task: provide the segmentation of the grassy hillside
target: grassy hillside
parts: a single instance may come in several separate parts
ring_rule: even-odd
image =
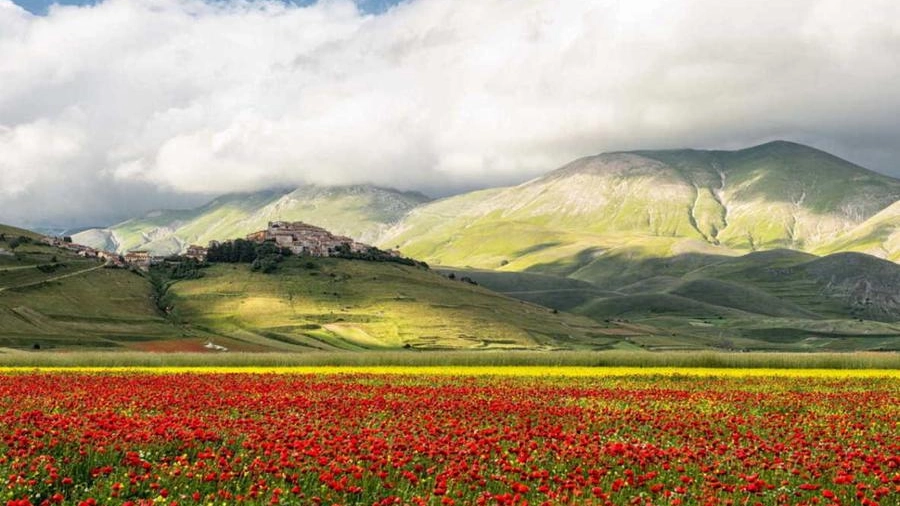
[[[0,265],[0,346],[16,348],[51,348],[136,346],[143,342],[180,336],[182,332],[157,313],[150,284],[141,276],[126,270],[105,268],[96,260],[81,258],[65,250],[38,243],[19,245]],[[9,241],[0,241],[0,248],[9,249]]]
[[[858,226],[819,248],[817,252],[824,254],[849,251],[865,253],[896,262],[900,261],[900,200],[867,220]]]
[[[42,236],[40,234],[27,230],[5,225],[0,224],[0,234],[6,235],[9,239],[20,236],[28,237],[34,239],[38,239]]]
[[[18,230],[4,228],[10,240],[0,242],[0,248],[13,251],[0,268],[0,348],[125,348],[152,351],[203,351],[208,340],[232,350],[267,351],[353,350],[418,348],[423,349],[467,348],[480,349],[601,349],[616,348],[623,342],[618,329],[608,329],[587,318],[565,314],[513,299],[461,281],[453,281],[431,271],[397,264],[333,259],[289,258],[272,274],[255,273],[245,264],[218,264],[202,270],[200,279],[171,281],[160,304],[152,280],[165,270],[154,270],[151,276],[123,269],[107,269],[100,262],[34,241],[13,246],[9,243],[20,235]]]
[[[161,255],[181,252],[190,244],[206,244],[211,240],[232,239],[265,228],[270,220],[303,221],[320,226],[340,235],[347,235],[364,242],[373,242],[387,227],[401,219],[411,208],[427,201],[426,197],[416,193],[406,193],[364,185],[340,187],[305,186],[292,191],[265,191],[247,194],[234,194],[221,197],[197,209],[153,212],[143,217],[130,220],[106,229],[92,229],[76,234],[73,238],[76,242],[98,248],[122,252],[140,248],[147,249]]]
[[[597,278],[601,285],[546,274],[459,269],[437,272],[397,264],[333,259],[289,258],[272,275],[253,272],[247,264],[218,264],[203,270],[201,279],[170,281],[160,304],[151,277],[123,269],[106,269],[102,264],[35,241],[12,245],[19,233],[0,243],[5,252],[0,263],[0,348],[98,348],[201,352],[208,340],[234,351],[273,351],[439,349],[629,349],[668,350],[734,349],[780,351],[835,351],[900,349],[900,305],[895,287],[900,285],[900,265],[861,254],[846,253],[821,258],[789,250],[759,252],[739,257],[688,254],[669,259],[618,259]]]
[[[900,283],[900,266],[871,256],[849,253],[820,257],[806,253],[782,249],[751,253],[736,257],[701,255],[684,255],[667,259],[635,259],[630,264],[620,258],[605,259],[609,263],[594,283],[540,274],[458,269],[443,269],[467,277],[507,295],[588,316],[603,324],[629,328],[636,333],[626,338],[629,344],[646,349],[694,350],[712,348],[731,350],[802,351],[900,350],[900,306],[896,288]],[[603,266],[602,256],[595,265]]]
[[[572,310],[577,313],[588,315],[598,320],[623,319],[671,331],[671,347],[711,346],[729,349],[775,350],[900,350],[900,299],[896,287],[900,285],[900,265],[858,253],[843,253],[820,258],[804,253],[786,250],[775,250],[731,258],[711,258],[701,267],[671,276],[649,276],[645,279],[622,288],[625,295],[598,298]]]
[[[535,273],[464,269],[435,269],[445,276],[453,275],[458,279],[466,277],[491,290],[511,297],[564,311],[568,311],[594,299],[622,294],[614,292],[601,290],[596,285],[575,279]]]
[[[835,237],[848,232],[900,199],[900,182],[809,147],[787,142],[774,142],[739,151],[709,151],[685,150],[609,153],[577,160],[543,177],[518,186],[471,193],[420,206],[382,238],[381,245],[399,246],[404,253],[438,265],[547,273],[591,281],[607,277],[610,270],[634,269],[635,260],[719,256],[731,256],[752,251],[782,248],[817,252],[832,245]],[[621,275],[622,282],[633,282],[646,273],[636,272],[634,276]]]
[[[516,300],[464,282],[451,280],[430,271],[397,264],[342,260],[292,258],[283,262],[274,274],[253,273],[246,265],[217,265],[205,270],[202,279],[177,282],[169,291],[169,301],[174,307],[174,317],[183,324],[201,329],[209,333],[286,350],[339,349],[384,349],[408,347],[425,349],[462,348],[490,349],[497,348],[614,348],[621,340],[616,333],[584,317],[553,313],[550,309]]]

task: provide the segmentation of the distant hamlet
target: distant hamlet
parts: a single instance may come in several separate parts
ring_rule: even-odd
[[[323,257],[332,256],[341,251],[348,250],[352,253],[363,253],[373,248],[372,246],[358,242],[346,236],[336,236],[323,228],[300,222],[292,222],[277,221],[269,223],[267,229],[248,234],[245,239],[250,242],[261,243],[268,241],[274,241],[276,245],[290,249],[293,254],[300,255]],[[400,256],[399,252],[393,251],[389,252],[392,256]],[[214,240],[210,245],[217,245]]]
[[[199,263],[210,262],[252,262],[274,255],[290,255],[320,257],[334,257],[380,261],[392,261],[414,265],[426,265],[404,257],[396,250],[384,251],[346,236],[336,235],[323,228],[302,222],[273,221],[269,223],[266,229],[248,234],[245,238],[225,241],[210,241],[207,247],[196,245],[189,245],[183,254],[165,256],[153,255],[151,251],[142,249],[128,251],[123,255],[74,243],[70,237],[45,237],[40,241],[48,245],[66,249],[86,258],[95,258],[105,261],[108,267],[131,267],[146,270],[169,259],[183,258],[193,260]],[[270,248],[259,248],[270,243]]]
[[[245,239],[237,239],[223,242],[211,241],[206,249],[193,246],[188,249],[188,255],[205,256],[203,260],[211,262],[252,262],[254,269],[261,269],[265,272],[270,272],[281,258],[291,255],[317,257],[334,257],[374,261],[387,261],[427,267],[427,264],[403,257],[397,250],[386,251],[354,240],[348,237],[335,235],[323,228],[300,222],[275,221],[269,223],[267,228],[247,235]]]

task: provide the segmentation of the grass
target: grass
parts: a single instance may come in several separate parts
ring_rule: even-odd
[[[38,240],[42,237],[40,234],[27,230],[19,228],[6,225],[0,224],[0,234],[5,234],[8,240],[12,239],[19,236],[23,236],[28,237],[32,239]]]
[[[122,348],[158,352],[202,352],[208,340],[240,352],[282,351],[286,352],[392,350],[409,347],[421,350],[477,349],[482,350],[680,350],[811,351],[900,350],[900,327],[891,322],[897,264],[847,254],[822,259],[803,253],[779,250],[734,257],[693,254],[647,260],[617,252],[586,250],[573,267],[560,264],[553,269],[576,272],[634,284],[603,290],[588,282],[535,273],[456,270],[457,279],[467,275],[510,297],[424,270],[397,265],[333,259],[290,259],[274,274],[253,273],[246,265],[217,265],[204,270],[204,278],[174,283],[164,306],[175,306],[167,316],[158,310],[148,279],[129,271],[103,269],[82,272],[96,264],[47,245],[21,245],[9,265],[0,268],[0,346],[19,348]],[[861,309],[847,306],[837,288],[851,289],[870,277],[872,304]],[[542,255],[557,244],[550,241],[522,251],[527,256]],[[54,262],[62,264],[53,272],[43,272],[34,266]],[[582,316],[552,311],[549,307],[580,312]]]
[[[379,367],[383,366],[426,367],[619,367],[644,368],[781,369],[867,369],[900,370],[900,353],[747,353],[691,352],[560,351],[547,352],[531,351],[451,351],[433,352],[408,350],[397,351],[279,353],[185,353],[181,354],[95,351],[85,352],[29,352],[4,349],[0,354],[0,367],[300,367]]]
[[[65,250],[41,244],[26,244],[16,249],[17,265],[0,266],[0,346],[16,348],[111,348],[162,339],[181,337],[183,332],[165,319],[158,311],[153,302],[153,291],[146,279],[130,271],[118,269],[106,269],[96,260],[84,259]],[[37,265],[54,266],[46,272],[38,269]]]
[[[869,219],[857,227],[836,239],[830,243],[819,248],[816,252],[822,254],[833,253],[841,251],[856,251],[874,255],[894,261],[900,261],[900,200]]]
[[[550,309],[509,298],[461,281],[453,281],[430,271],[396,264],[330,259],[289,258],[272,275],[251,272],[247,265],[216,265],[204,270],[204,278],[178,282],[169,290],[174,318],[184,324],[201,327],[211,333],[233,340],[251,341],[285,351],[384,349],[394,349],[406,346],[418,348],[595,348],[613,346],[617,340],[596,323],[585,317],[553,313]]]

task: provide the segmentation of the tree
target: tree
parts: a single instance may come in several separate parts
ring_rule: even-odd
[[[13,239],[9,243],[10,249],[15,249],[23,244],[29,244],[33,241],[31,238],[24,236],[19,236]]]

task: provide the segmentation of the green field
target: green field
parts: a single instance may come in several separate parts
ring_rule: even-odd
[[[106,268],[98,262],[34,241],[10,247],[20,231],[8,229],[0,271],[0,346],[15,349],[59,349],[100,348],[163,352],[208,352],[216,345],[234,352],[296,352],[396,350],[509,350],[796,351],[808,352],[895,351],[900,349],[900,308],[894,287],[900,286],[900,265],[862,254],[844,253],[821,257],[789,250],[775,250],[739,256],[686,254],[664,259],[629,258],[611,255],[593,263],[593,282],[545,273],[458,268],[430,270],[398,264],[327,258],[290,257],[272,274],[255,273],[248,264],[215,264],[202,270],[199,279],[172,280],[160,269],[150,273]]]
[[[485,286],[506,294],[591,317],[600,323],[627,325],[644,330],[644,335],[628,336],[631,343],[646,349],[662,350],[715,348],[720,349],[774,351],[821,351],[900,350],[900,306],[896,298],[896,287],[900,285],[900,265],[857,253],[843,253],[823,257],[787,250],[773,250],[736,257],[690,256],[665,260],[637,260],[628,265],[615,264],[594,285],[575,280],[538,274],[444,268],[443,272],[470,277]]]
[[[152,287],[144,277],[128,270],[104,268],[98,260],[82,258],[65,250],[36,242],[19,245],[0,265],[0,346],[22,349],[83,348],[116,348],[135,343],[179,337],[182,333],[158,312],[154,303]],[[7,241],[0,241],[0,248],[10,249],[11,234],[7,233]]]
[[[221,264],[205,269],[203,278],[176,282],[169,291],[169,300],[174,306],[173,319],[227,339],[280,349],[298,351],[324,349],[386,349],[407,347],[429,349],[474,348],[478,349],[571,348],[598,349],[616,347],[621,339],[589,318],[562,313],[554,314],[550,309],[510,298],[458,280],[451,280],[424,269],[397,264],[317,258],[291,258],[282,263],[274,274],[253,273],[246,265]]]

